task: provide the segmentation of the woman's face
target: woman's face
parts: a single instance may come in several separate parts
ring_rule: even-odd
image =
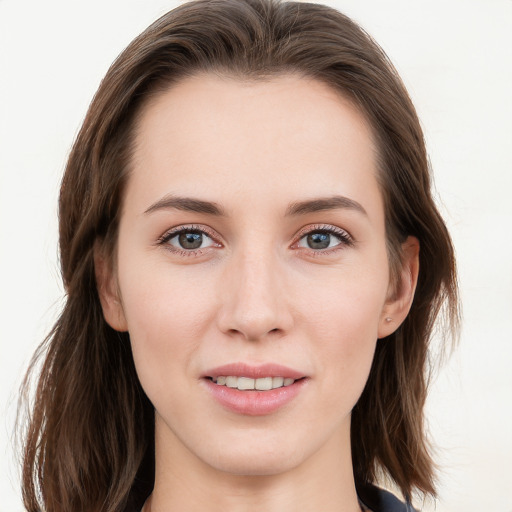
[[[274,474],[342,452],[350,456],[349,432],[351,411],[365,386],[377,339],[392,333],[400,320],[390,288],[385,236],[383,203],[376,178],[376,151],[369,126],[351,103],[322,83],[294,76],[281,76],[268,81],[244,82],[208,74],[186,79],[155,98],[145,107],[137,126],[132,166],[121,217],[115,275],[100,286],[106,318],[113,327],[129,332],[138,376],[156,411],[157,458],[166,453],[180,465],[193,464],[234,474]]]

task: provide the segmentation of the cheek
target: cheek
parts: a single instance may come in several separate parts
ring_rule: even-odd
[[[200,278],[194,279],[172,271],[172,267],[155,264],[151,265],[132,257],[119,262],[119,285],[121,290],[123,307],[128,327],[136,369],[143,386],[149,396],[167,387],[174,376],[178,380],[179,374],[187,371],[190,367],[190,360],[204,334],[205,320],[209,314],[207,301],[201,289],[204,285]]]
[[[369,269],[352,267],[344,268],[315,280],[321,285],[312,286],[305,283],[296,290],[296,302],[301,304],[305,323],[313,326],[319,339],[330,339],[334,336],[345,340],[348,345],[359,345],[366,340],[375,341],[377,337],[379,323],[381,314],[386,298],[388,285],[387,270],[386,266],[382,264]]]
[[[346,275],[341,279],[329,281],[322,291],[315,288],[308,295],[308,301],[303,303],[303,325],[307,326],[308,336],[312,342],[312,352],[311,357],[316,358],[316,365],[323,375],[322,384],[325,388],[323,395],[325,399],[324,406],[326,410],[333,405],[333,401],[354,406],[365,385],[371,366],[377,341],[380,317],[387,291],[386,271],[369,274],[365,277],[360,274]]]

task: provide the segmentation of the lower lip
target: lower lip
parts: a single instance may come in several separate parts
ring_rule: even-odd
[[[290,385],[266,391],[262,391],[252,390],[242,391],[222,385],[218,385],[209,379],[203,379],[207,387],[217,401],[224,407],[229,410],[238,414],[252,416],[261,416],[271,414],[287,404],[297,396],[306,383],[307,379],[303,378]]]

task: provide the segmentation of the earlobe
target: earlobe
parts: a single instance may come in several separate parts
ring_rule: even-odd
[[[401,253],[401,269],[397,286],[386,302],[382,311],[379,323],[378,339],[383,338],[388,336],[398,329],[407,316],[411,307],[413,301],[419,274],[419,257],[420,245],[417,237],[409,236],[406,241],[402,244]]]
[[[98,241],[94,247],[94,260],[96,283],[104,317],[107,323],[115,330],[121,332],[127,331],[127,324],[119,294],[117,283],[111,264],[100,246]]]

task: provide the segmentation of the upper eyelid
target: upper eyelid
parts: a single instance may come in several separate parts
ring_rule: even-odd
[[[165,231],[158,239],[160,241],[168,240],[178,234],[184,231],[198,231],[203,233],[210,237],[218,242],[221,237],[211,228],[209,226],[192,224],[185,224],[176,226]]]
[[[312,225],[305,226],[299,230],[296,234],[294,238],[299,239],[306,235],[310,233],[321,231],[325,231],[336,234],[340,235],[344,235],[352,241],[355,240],[354,239],[350,232],[345,229],[329,224],[314,224]]]

